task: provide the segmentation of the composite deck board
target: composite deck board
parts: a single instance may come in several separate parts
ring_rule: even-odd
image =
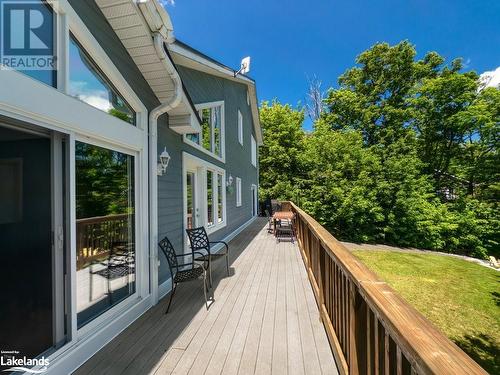
[[[267,233],[265,220],[259,219],[230,242],[230,254],[231,272],[228,278],[223,261],[216,264],[213,271],[213,300],[209,309],[205,308],[201,280],[179,285],[169,314],[164,314],[168,297],[142,316],[91,358],[74,373],[78,375],[99,374],[204,374],[208,375],[227,374],[338,374],[337,369],[297,245],[287,242],[277,244],[272,234]]]

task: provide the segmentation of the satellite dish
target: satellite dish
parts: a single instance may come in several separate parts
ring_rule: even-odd
[[[250,70],[251,61],[251,57],[249,56],[244,58],[243,58],[241,62],[241,73],[243,74],[247,74]]]
[[[234,74],[235,78],[238,74],[247,74],[249,71],[250,73],[251,57],[249,56],[242,59],[240,69]]]

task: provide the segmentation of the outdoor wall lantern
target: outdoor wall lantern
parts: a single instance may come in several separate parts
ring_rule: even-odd
[[[159,155],[158,172],[158,176],[162,176],[166,171],[171,158],[165,147],[163,152]]]
[[[228,179],[226,184],[228,188],[229,187],[232,186],[233,182],[233,178],[232,175],[229,175]]]

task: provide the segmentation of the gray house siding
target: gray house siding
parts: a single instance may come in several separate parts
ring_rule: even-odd
[[[172,157],[166,175],[159,177],[159,237],[167,235],[177,249],[183,249],[183,203],[182,180],[182,151],[186,152],[220,167],[226,170],[226,178],[230,175],[234,177],[233,188],[226,191],[226,210],[227,226],[210,235],[213,240],[221,240],[252,218],[252,207],[251,184],[258,185],[258,171],[251,163],[251,144],[250,135],[255,135],[253,126],[251,110],[247,102],[247,89],[246,85],[183,67],[179,66],[178,70],[189,94],[195,105],[209,102],[224,101],[225,113],[225,144],[226,162],[224,163],[183,142],[182,136],[173,135],[167,126],[162,125],[158,130],[159,134],[159,153],[165,146]],[[244,146],[238,142],[238,110],[242,112],[244,128]],[[242,207],[236,207],[236,177],[240,177],[242,181]],[[159,283],[165,282],[169,275],[165,269],[160,268]],[[165,261],[162,254],[159,261]]]
[[[225,104],[225,122],[226,164],[222,163],[200,151],[184,143],[181,135],[174,132],[168,127],[168,116],[162,116],[158,122],[158,155],[165,146],[172,157],[166,174],[158,178],[158,238],[168,236],[179,253],[183,248],[183,225],[182,152],[184,151],[226,169],[227,176],[240,177],[242,181],[242,207],[236,207],[235,187],[231,193],[227,192],[226,200],[227,226],[211,235],[215,239],[222,239],[235,230],[251,218],[252,213],[251,204],[252,200],[250,186],[257,183],[258,175],[257,169],[251,165],[251,154],[250,135],[253,131],[251,110],[247,103],[246,85],[185,68],[179,67],[178,69],[187,89],[195,104],[224,100]],[[155,108],[160,103],[117,36],[93,0],[68,0],[71,5],[148,110]],[[244,147],[238,143],[237,132],[237,109],[241,111],[244,121]],[[166,281],[169,275],[166,259],[160,253],[159,283]]]
[[[226,162],[222,163],[188,145],[184,145],[184,150],[225,169],[227,178],[231,174],[235,180],[239,176],[242,180],[242,207],[236,207],[236,195],[235,182],[233,182],[233,189],[226,192],[226,203],[227,223],[226,227],[221,229],[213,234],[213,238],[217,240],[223,238],[238,228],[252,217],[251,184],[258,185],[258,171],[251,163],[251,134],[255,137],[250,106],[247,103],[247,86],[230,80],[221,78],[183,67],[178,67],[179,72],[195,105],[210,102],[223,100],[225,109],[225,136]],[[242,113],[243,119],[244,143],[242,147],[238,141],[238,109]]]

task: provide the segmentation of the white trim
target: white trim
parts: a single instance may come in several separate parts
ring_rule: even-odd
[[[67,133],[74,131],[86,136],[107,140],[111,144],[118,145],[136,150],[140,150],[144,147],[142,138],[147,136],[147,132],[137,127],[131,125],[100,110],[78,100],[19,72],[11,70],[0,70],[0,78],[4,86],[10,90],[0,90],[0,113],[4,114],[9,117],[13,117],[23,121],[40,125],[50,129]]]
[[[243,83],[254,85],[255,83],[253,80],[244,75],[240,74],[235,77],[234,75],[235,71],[232,69],[221,64],[218,64],[208,59],[203,57],[199,54],[195,53],[179,44],[174,42],[174,43],[169,45],[169,49],[174,53],[184,57],[197,63],[203,65],[220,73],[224,75],[225,77],[234,81],[245,82]]]
[[[213,102],[202,103],[195,105],[196,110],[200,111],[204,109],[217,107],[221,106],[221,129],[220,140],[221,156],[217,155],[210,151],[205,149],[202,145],[192,141],[188,139],[186,134],[183,135],[183,141],[187,144],[223,163],[225,163],[226,156],[225,143],[225,101],[215,101]],[[202,141],[202,133],[200,130],[199,136],[200,144]],[[213,132],[212,133],[212,137],[211,144],[214,145]]]
[[[236,207],[241,207],[242,205],[242,180],[240,177],[236,177],[236,182],[235,180],[236,186]]]
[[[151,298],[149,297],[143,299],[139,299],[129,306],[128,311],[123,311],[112,319],[105,322],[102,325],[94,334],[82,337],[77,341],[70,342],[49,356],[50,365],[47,374],[56,375],[64,375],[72,373],[86,361],[100,350],[130,325],[150,308],[152,307]]]
[[[238,109],[238,141],[242,147],[244,143],[244,139],[243,128],[244,128],[243,123],[243,116],[240,110]]]
[[[147,202],[147,179],[144,178],[144,174],[147,173],[147,168],[144,168],[144,153],[124,149],[118,146],[111,145],[107,142],[96,139],[91,139],[75,135],[75,141],[82,142],[110,150],[126,154],[134,157],[134,185],[135,221],[134,225],[135,229],[135,259],[136,263],[135,282],[135,292],[96,317],[88,323],[77,330],[77,339],[99,330],[99,327],[105,322],[113,318],[122,311],[126,311],[133,302],[139,298],[145,298],[149,293],[149,264],[148,260],[149,254],[149,237],[143,217],[147,217],[149,208]],[[73,319],[77,322],[77,310],[75,309],[73,315]],[[75,288],[76,286],[76,262],[75,268],[70,271],[75,273]],[[74,152],[70,157],[74,160]],[[75,235],[76,233],[76,219],[75,221]],[[71,203],[76,205],[76,201]]]
[[[186,193],[186,175],[187,171],[197,170],[196,184],[197,204],[198,208],[202,214],[200,214],[201,222],[197,222],[199,226],[205,226],[208,234],[213,233],[227,226],[227,203],[225,183],[226,179],[226,173],[225,169],[193,155],[183,150],[182,157],[182,178],[183,200],[183,233],[185,233],[187,218],[187,209],[186,202],[187,198]],[[223,192],[222,196],[223,202],[223,221],[219,223],[216,223],[208,228],[207,223],[206,174],[207,169],[213,171],[215,177],[219,172],[223,177]],[[214,188],[214,209],[217,209],[218,196],[217,195],[217,188]],[[184,243],[184,249],[187,250],[187,243]]]

